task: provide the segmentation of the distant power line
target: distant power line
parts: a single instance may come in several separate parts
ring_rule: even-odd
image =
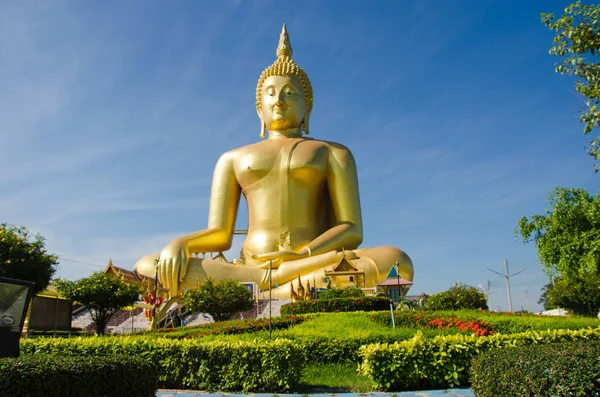
[[[59,261],[65,261],[79,264],[91,267],[98,268],[104,268],[107,266],[103,265],[100,265],[84,262],[79,261],[67,258],[61,257],[59,257]]]

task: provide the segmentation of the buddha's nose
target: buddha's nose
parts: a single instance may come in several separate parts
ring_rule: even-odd
[[[285,93],[286,92],[282,91],[278,94],[277,101],[279,103],[285,103]]]

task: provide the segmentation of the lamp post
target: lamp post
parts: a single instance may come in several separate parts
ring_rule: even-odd
[[[395,266],[396,271],[397,275],[398,294],[398,301],[400,305],[401,299],[401,291],[400,284],[399,265],[399,260],[397,259],[394,266]]]
[[[269,339],[273,338],[272,337],[272,260],[270,260],[269,263]]]

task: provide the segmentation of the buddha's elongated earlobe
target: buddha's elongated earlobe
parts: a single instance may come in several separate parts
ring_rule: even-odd
[[[257,109],[257,113],[259,117],[261,125],[260,138],[265,138],[266,126],[262,116],[261,112]]]
[[[261,131],[259,136],[261,137],[259,138],[264,138],[265,136],[266,126],[263,120],[261,118]]]
[[[305,114],[303,121],[303,129],[306,135],[310,134],[309,127],[309,120],[310,116],[309,114]]]

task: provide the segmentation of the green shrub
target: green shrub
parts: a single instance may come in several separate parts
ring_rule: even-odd
[[[302,353],[290,340],[225,342],[219,341],[204,342],[194,339],[178,339],[150,338],[138,336],[128,337],[101,337],[60,339],[40,338],[21,340],[21,351],[28,354],[37,353],[83,357],[105,356],[115,353],[119,353],[134,357],[141,357],[158,366],[160,371],[159,387],[166,388],[235,391],[284,391],[295,385],[301,375],[302,363]]]
[[[475,288],[464,284],[456,283],[449,290],[434,294],[427,299],[427,307],[431,310],[450,310],[473,309],[488,310],[485,293]]]
[[[286,329],[294,325],[300,324],[304,318],[300,316],[274,317],[270,322],[268,318],[258,319],[233,320],[193,326],[176,328],[163,328],[156,331],[143,332],[139,333],[141,335],[180,339],[183,338],[200,338],[212,335],[228,335],[248,333],[253,333],[261,331],[268,331],[270,326],[272,330],[277,330]]]
[[[488,352],[475,358],[470,368],[470,377],[472,389],[478,397],[491,397],[500,396],[509,397],[530,396],[545,397],[578,396],[600,396],[600,345],[596,342],[567,342],[536,346],[522,346],[514,348],[500,349]]]
[[[529,331],[521,334],[507,335],[498,334],[487,337],[479,337],[463,335],[449,335],[426,338],[419,332],[413,339],[391,344],[374,344],[360,347],[359,354],[362,360],[359,371],[364,375],[369,376],[378,388],[389,390],[418,390],[434,388],[447,388],[467,384],[468,380],[467,369],[473,357],[489,350],[505,347],[579,340],[600,340],[600,328],[579,330]]]
[[[89,397],[104,397],[108,396],[123,397],[149,397],[154,396],[157,389],[158,369],[151,362],[139,358],[121,355],[109,355],[102,357],[85,356],[71,357],[39,354],[35,355],[23,355],[18,358],[10,358],[0,359],[0,388],[3,396],[51,397],[56,396]]]
[[[370,311],[377,311],[384,310],[389,307],[389,299],[385,298],[365,297],[357,298],[349,298],[323,299],[304,301],[287,304],[281,307],[281,315],[295,315],[307,313],[332,312]]]
[[[331,288],[324,291],[320,291],[318,294],[318,299],[323,300],[335,299],[344,298],[360,298],[365,297],[364,292],[360,288],[356,287],[350,287],[346,288]]]

